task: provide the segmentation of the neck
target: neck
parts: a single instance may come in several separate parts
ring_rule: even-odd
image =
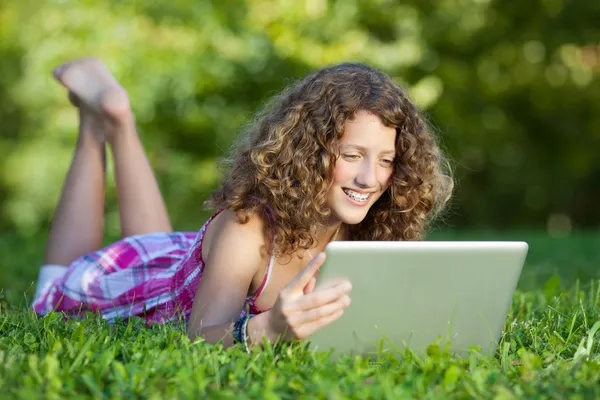
[[[317,247],[311,250],[320,249],[316,251],[322,251],[331,241],[340,240],[344,240],[345,236],[343,231],[345,227],[340,221],[340,223],[326,227],[324,234],[319,235],[317,239]],[[307,254],[312,258],[313,254],[310,250],[306,250]]]
[[[335,240],[340,240],[343,236],[344,238],[345,226],[343,223],[339,222],[338,223],[326,226],[325,230],[323,234],[319,236],[318,241],[320,243],[324,246],[328,243]]]

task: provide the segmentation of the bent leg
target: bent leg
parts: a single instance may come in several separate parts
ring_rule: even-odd
[[[157,232],[171,232],[172,230],[167,211],[155,177],[135,127],[135,119],[132,113],[127,93],[99,60],[89,58],[71,62],[60,70],[59,79],[77,98],[79,102],[94,111],[97,118],[101,119],[104,125],[104,133],[113,153],[121,229],[121,235],[125,237],[133,235]]]
[[[172,228],[166,207],[153,171],[135,127],[134,117],[132,116],[122,130],[108,139],[113,155],[114,167],[121,224],[121,232],[123,237],[139,234],[158,232],[171,232]]]
[[[104,222],[105,182],[105,145],[103,136],[98,132],[98,125],[89,111],[80,109],[80,119],[79,136],[73,159],[52,221],[46,246],[45,259],[45,264],[67,265],[84,254],[99,249],[102,243]]]

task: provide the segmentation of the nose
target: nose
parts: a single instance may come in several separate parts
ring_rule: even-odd
[[[355,179],[357,185],[364,189],[369,188],[374,188],[377,184],[377,167],[376,162],[371,161],[365,158],[361,164],[360,168],[357,175]]]

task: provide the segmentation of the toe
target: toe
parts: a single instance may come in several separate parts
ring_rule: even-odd
[[[65,72],[72,63],[73,62],[67,62],[60,65],[53,70],[53,76],[58,80],[62,82],[63,77]]]

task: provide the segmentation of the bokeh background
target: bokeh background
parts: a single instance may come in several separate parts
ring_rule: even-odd
[[[537,237],[588,243],[561,254],[565,261],[588,256],[600,245],[600,236],[588,236],[600,223],[600,1],[533,0],[527,2],[491,0],[294,0],[196,1],[188,0],[100,1],[92,0],[0,0],[0,228],[3,244],[2,270],[37,258],[71,158],[77,135],[77,114],[68,101],[65,90],[51,78],[52,68],[69,59],[91,56],[101,58],[129,93],[141,132],[176,229],[197,230],[207,217],[202,204],[219,181],[215,161],[224,154],[243,126],[270,96],[313,70],[342,61],[362,61],[389,73],[427,114],[453,164],[457,188],[450,207],[436,229],[442,236],[451,232],[469,232],[468,238],[526,238],[513,232],[536,232]],[[119,236],[114,184],[109,174],[107,238]],[[558,242],[545,242],[547,248],[556,248]],[[532,247],[533,257],[544,249]],[[17,272],[27,277],[34,276],[34,272]]]

